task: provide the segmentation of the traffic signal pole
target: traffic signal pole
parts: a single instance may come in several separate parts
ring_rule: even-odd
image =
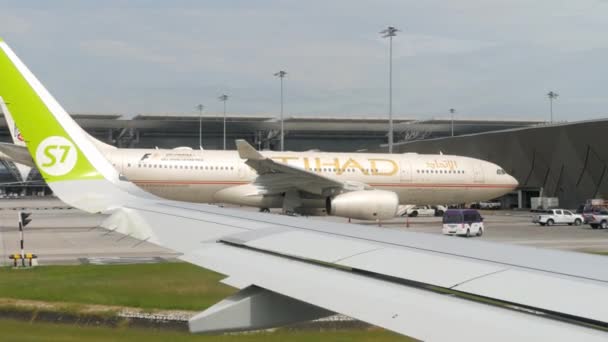
[[[25,261],[26,257],[24,249],[24,233],[23,228],[32,221],[29,218],[30,215],[31,217],[31,213],[23,212],[20,211],[19,213],[18,211],[19,221],[20,240],[21,258],[22,266],[25,267]]]

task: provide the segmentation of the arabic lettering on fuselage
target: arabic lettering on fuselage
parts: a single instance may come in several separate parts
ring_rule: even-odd
[[[365,175],[380,176],[391,176],[397,174],[399,169],[397,162],[391,159],[375,158],[356,159],[350,158],[345,160],[336,157],[332,158],[308,157],[284,156],[271,156],[270,158],[281,163],[295,165],[302,167],[307,170],[320,170],[329,168],[333,172],[334,168],[336,174],[339,175],[346,173],[350,169],[355,169]]]
[[[157,157],[162,161],[180,161],[184,162],[193,161],[200,162],[204,161],[204,158],[192,153],[170,153],[160,154],[159,152],[159,155],[154,154],[153,157]]]
[[[444,159],[446,160],[441,160],[435,159],[435,160],[427,162],[426,161],[426,166],[431,169],[444,169],[453,170],[457,168],[457,162],[454,160]]]

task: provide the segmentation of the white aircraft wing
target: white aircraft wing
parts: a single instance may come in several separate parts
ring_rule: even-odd
[[[282,192],[286,190],[295,188],[307,192],[322,195],[333,189],[342,190],[357,190],[372,189],[369,185],[359,182],[341,181],[324,176],[301,168],[288,165],[264,156],[256,150],[244,140],[237,140],[236,143],[238,152],[241,159],[246,159],[246,164],[253,168],[259,175],[253,183],[264,189],[268,192]]]
[[[590,327],[605,327],[608,320],[608,261],[605,257],[497,244],[416,233],[410,233],[359,226],[264,214],[153,199],[134,199],[114,212],[104,224],[106,228],[180,251],[184,260],[226,275],[226,283],[242,289],[239,293],[194,317],[189,324],[193,332],[227,331],[270,327],[339,313],[422,340],[483,340],[502,341],[551,339],[556,340],[598,340],[608,338],[607,333]],[[251,313],[242,318],[243,311]],[[295,313],[287,318],[285,312]],[[255,317],[265,318],[256,322]]]
[[[13,143],[0,142],[0,158],[7,160],[30,167],[30,168],[35,166],[34,162],[30,154],[25,146],[18,145]]]
[[[181,259],[226,275],[225,283],[241,290],[189,320],[192,332],[234,331],[278,326],[340,313],[422,340],[445,341],[461,340],[484,341],[505,341],[522,340],[605,341],[608,337],[608,258],[597,256],[513,246],[312,220],[303,218],[287,217],[164,200],[149,194],[122,179],[96,146],[4,42],[0,38],[0,96],[14,104],[13,117],[28,139],[27,147],[42,175],[57,196],[70,205],[91,212],[102,212],[110,215],[103,225],[106,229],[164,246],[182,253]]]

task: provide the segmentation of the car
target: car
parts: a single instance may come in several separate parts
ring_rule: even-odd
[[[551,209],[547,210],[538,211],[536,215],[533,217],[532,222],[538,224],[542,226],[552,226],[556,224],[565,224],[579,226],[586,220],[582,215],[573,213],[569,210],[559,209]]]
[[[435,210],[434,216],[442,217],[447,209],[447,207],[442,205],[438,205],[434,206],[430,206]]]
[[[489,201],[485,202],[477,202],[470,205],[471,210],[472,209],[494,209],[494,210],[503,208],[502,207],[502,203],[501,202],[493,201]]]
[[[599,228],[604,229],[608,229],[608,209],[602,207],[601,209],[584,214],[584,218],[585,222],[589,224],[594,230]]]
[[[483,221],[484,219],[476,209],[448,209],[443,216],[443,224],[442,233],[445,235],[460,235],[468,237],[475,235],[478,236],[482,236],[485,229]]]
[[[430,206],[415,206],[406,210],[406,211],[403,216],[407,215],[407,216],[411,217],[424,216],[435,216],[436,210]]]

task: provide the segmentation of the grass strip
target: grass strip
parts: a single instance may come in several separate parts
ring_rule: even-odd
[[[78,342],[83,341],[92,342],[113,341],[117,342],[128,341],[145,341],[149,342],[164,341],[188,342],[192,341],[223,342],[251,342],[266,341],[270,342],[289,341],[295,342],[316,341],[354,342],[359,341],[387,342],[394,341],[411,341],[411,339],[389,332],[377,329],[366,331],[287,331],[278,330],[271,332],[258,332],[243,334],[215,335],[194,335],[184,332],[166,331],[160,330],[123,327],[112,328],[108,327],[85,327],[69,324],[58,324],[38,322],[32,323],[9,319],[0,319],[1,340],[26,342],[51,341]]]
[[[223,276],[187,263],[159,263],[156,264],[106,265],[43,266],[25,270],[14,270],[10,268],[0,268],[0,293],[6,298],[89,304],[95,304],[169,310],[190,310],[201,311],[235,292],[235,289],[219,283]]]

